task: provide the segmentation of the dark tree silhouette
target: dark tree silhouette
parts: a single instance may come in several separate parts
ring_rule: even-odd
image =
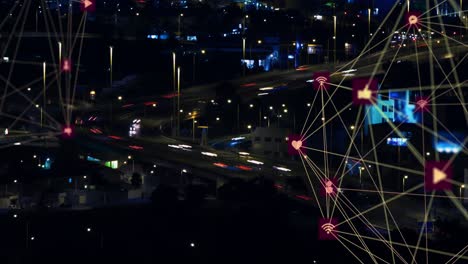
[[[139,173],[135,172],[132,176],[131,181],[132,186],[133,186],[137,188],[141,187],[142,183],[142,177]]]

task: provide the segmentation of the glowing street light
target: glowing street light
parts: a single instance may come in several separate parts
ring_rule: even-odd
[[[405,182],[408,178],[408,175],[404,175],[403,179],[403,183],[402,188],[403,186],[403,191],[405,191]]]
[[[122,96],[118,96],[117,98],[120,102],[121,100],[122,102],[123,98]]]
[[[465,187],[465,186],[466,185],[462,184],[459,189],[459,196],[461,201],[462,199],[462,189],[466,188]]]
[[[362,171],[366,168],[362,167],[359,167],[359,178],[360,176],[359,181],[361,187],[362,189]]]
[[[355,126],[353,125],[349,128],[352,130],[356,129],[355,128]]]

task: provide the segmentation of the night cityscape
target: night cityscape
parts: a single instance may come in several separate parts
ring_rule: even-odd
[[[288,263],[468,263],[468,1],[458,0],[0,0],[0,263],[269,263],[273,261]]]

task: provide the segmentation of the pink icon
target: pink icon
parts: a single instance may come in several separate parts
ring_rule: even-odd
[[[320,195],[324,197],[327,196],[336,196],[338,192],[338,182],[336,178],[332,178],[334,179],[325,179],[322,183],[322,185],[320,191]]]
[[[418,96],[414,99],[416,99],[415,106],[415,112],[428,112],[429,110],[429,101],[427,97],[419,96]]]
[[[446,161],[426,161],[425,166],[425,187],[426,191],[443,190],[451,190],[452,185],[450,181],[452,177],[452,168],[450,163]]]
[[[336,231],[338,231],[337,227],[338,223],[338,219],[336,218],[321,218],[319,219],[318,230],[318,239],[321,240],[337,240],[337,236]]]
[[[352,93],[353,103],[356,105],[371,105],[376,103],[377,99],[376,95],[378,88],[378,83],[376,79],[359,78],[352,81]]]
[[[291,155],[299,155],[305,151],[304,146],[305,141],[301,138],[303,137],[299,135],[291,135],[287,137],[288,145],[288,154]]]
[[[413,26],[417,27],[420,23],[420,18],[421,14],[420,12],[410,11],[411,12],[407,12],[405,16],[406,25],[409,27],[413,27]]]
[[[63,128],[63,134],[62,134],[63,136],[68,138],[73,136],[73,128],[71,126],[67,126]]]
[[[71,63],[70,59],[64,59],[62,63],[62,70],[65,72],[70,72],[71,70]]]
[[[315,72],[313,76],[313,88],[316,90],[328,90],[330,85],[330,73],[328,72]]]
[[[96,0],[80,0],[80,10],[83,12],[94,12],[96,9]]]

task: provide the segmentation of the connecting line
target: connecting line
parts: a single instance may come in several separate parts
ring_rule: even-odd
[[[376,168],[378,180],[379,185],[380,189],[379,195],[383,203],[385,203],[385,199],[383,193],[382,194],[383,188],[382,182],[381,178],[377,153],[375,147],[375,141],[374,137],[373,128],[371,125],[370,127],[371,141],[374,148],[373,147],[374,158],[377,163]],[[388,235],[390,241],[390,245],[392,243],[392,239],[389,225],[387,213],[387,209],[390,211],[386,205],[383,207],[385,219]],[[392,249],[392,258],[394,264],[395,262],[395,258]],[[375,183],[372,177],[371,178],[375,185]]]
[[[411,173],[417,175],[424,176],[424,172],[419,171],[417,170],[413,170],[408,168],[404,168],[395,166],[389,164],[379,163],[380,166],[390,168],[395,169],[406,172]],[[322,150],[304,146],[300,147],[306,149],[313,151],[322,152],[324,151]],[[342,154],[330,152],[327,153],[330,155],[332,155],[346,158],[347,156]],[[373,164],[373,165],[377,164],[377,162],[369,160],[361,160],[366,162],[369,164]],[[368,155],[369,155],[369,153],[364,156],[364,157]]]
[[[302,157],[302,155],[299,156],[301,156],[301,160],[307,176],[307,178],[311,187],[313,194],[316,200],[318,206],[321,213],[322,217],[324,217],[324,213],[322,209],[319,201],[310,178],[308,171],[304,163],[304,161]]]
[[[16,60],[18,52],[22,38],[23,33],[25,24],[27,19],[27,14],[29,13],[29,9],[32,2],[28,2],[26,6],[26,10],[22,8],[19,17],[18,15],[18,19],[15,23],[14,27],[8,40],[5,48],[3,52],[2,57],[3,57],[5,53],[8,49],[13,33],[16,29],[17,24],[19,21],[21,16],[23,16],[23,20],[20,31],[19,39],[17,44],[16,45],[13,55],[13,61],[9,69],[9,73],[8,74],[6,83],[9,83],[15,66],[14,60]],[[8,85],[4,90],[2,99],[0,103],[0,112],[2,112],[5,101],[5,96],[8,90]]]
[[[415,262],[416,261],[416,257],[418,253],[420,244],[422,237],[423,233],[425,233],[426,235],[426,246],[425,251],[428,252],[427,242],[427,226],[428,216],[432,207],[433,202],[434,198],[433,195],[435,191],[432,191],[432,193],[431,197],[429,201],[429,205],[427,208],[425,202],[425,212],[423,222],[424,222],[423,227],[419,232],[418,239],[416,245],[416,246],[411,264]],[[426,258],[427,260],[427,256],[426,254]]]
[[[10,14],[12,14],[13,13],[20,2],[19,1],[15,1],[13,5],[7,13]],[[10,18],[8,15],[1,21],[0,26],[0,31],[1,31],[6,22]],[[6,49],[5,50],[6,52]]]
[[[353,90],[352,87],[349,87],[342,85],[335,84],[331,83],[327,83],[328,85],[333,86],[337,88],[341,88],[342,89],[351,91]]]
[[[389,46],[391,42],[391,38],[388,38],[386,43],[385,44],[383,52],[380,55],[378,59],[378,61],[371,75],[370,79],[372,79],[374,78],[378,68],[381,64],[383,58],[388,49]],[[397,19],[397,21],[401,21],[402,18],[404,13],[405,9],[402,9]],[[397,28],[397,24],[395,24],[391,32],[395,32],[395,31]]]
[[[78,59],[76,69],[75,78],[73,87],[73,91],[71,101],[71,105],[74,105],[76,90],[80,66],[83,43],[84,38],[81,38],[79,51],[78,55]],[[83,25],[83,34],[84,34],[86,27],[86,23],[87,13],[86,11],[82,17],[82,23],[80,23],[80,26]],[[72,113],[70,108],[70,112],[68,114],[68,118],[66,121],[67,125],[69,125],[71,120],[70,121]],[[76,32],[79,32],[79,28],[78,31]]]
[[[25,141],[19,142],[20,143],[22,144],[20,145],[28,144],[36,141],[40,141],[44,139],[42,138],[38,138],[40,139],[33,139]],[[15,146],[16,143],[11,143],[13,144],[2,145],[1,144],[0,149],[3,149]],[[60,133],[55,132],[57,133],[53,133],[52,136],[56,136],[60,134]]]
[[[446,26],[455,28],[464,29],[465,29],[465,26],[452,25],[446,24],[445,25]],[[430,23],[436,25],[437,25],[441,26],[439,25],[444,25],[444,24],[437,23],[433,22]]]
[[[43,91],[40,92],[34,99],[34,101],[32,100],[26,95],[21,91],[11,84],[9,86],[14,89],[17,93],[27,100],[30,104],[27,108],[19,117],[21,117],[25,114],[27,109],[28,109],[33,105],[35,105],[35,101],[43,94]],[[59,125],[59,123],[52,117],[45,112],[43,113],[52,121]],[[7,82],[7,80],[5,80],[3,76],[0,75],[0,80]],[[48,89],[50,85],[50,84],[45,88]],[[6,98],[2,98],[2,100],[4,99]],[[1,110],[0,112],[1,114]]]
[[[346,191],[360,192],[364,192],[375,193],[380,191],[372,190],[361,189],[345,188],[341,188],[341,190]],[[456,198],[460,199],[457,196],[436,195],[434,195],[432,196],[435,198]],[[403,193],[401,192],[395,192],[383,191],[381,192],[387,195],[398,195]],[[421,196],[421,197],[426,195],[423,194],[411,193],[407,193],[404,195],[409,196],[417,196],[415,197]],[[468,201],[468,197],[462,197],[461,199],[467,199]],[[459,183],[460,185],[463,183]],[[450,181],[453,182],[455,181]]]
[[[330,122],[337,116],[339,115],[353,104],[351,103],[348,104],[348,105],[343,108],[340,112],[338,112],[330,118],[325,120],[326,121],[321,123],[324,123],[316,129],[307,136],[302,138],[301,140],[304,141],[306,140],[313,135],[319,131],[323,129],[321,128]],[[313,124],[311,124],[308,130],[312,127]],[[329,102],[332,100],[328,100],[328,101],[325,105]],[[317,114],[317,116],[316,119],[318,116]],[[306,133],[308,132],[307,130]]]
[[[378,232],[378,231],[372,224],[364,215],[360,215],[358,218],[373,234],[380,238],[383,242],[390,250],[396,254],[398,258],[404,262],[406,261],[403,258],[388,242],[383,235]],[[357,213],[360,213],[358,209],[343,195],[338,196],[343,200],[343,204],[350,210],[354,213],[357,211]],[[349,222],[348,223],[353,230],[357,236],[357,237],[366,248],[368,248],[367,247],[364,241],[360,238],[360,234],[355,229],[353,223],[351,222],[353,221]],[[343,211],[345,211],[339,204],[337,207],[342,213],[347,218],[349,218],[345,212]],[[346,203],[348,203],[353,207],[351,207]],[[406,244],[406,241],[403,237],[403,239]],[[411,254],[410,250],[409,253]]]
[[[61,85],[61,65],[56,65],[55,63],[54,63],[56,71],[57,77],[56,75],[58,89],[58,93],[61,106],[60,107],[63,117],[64,120],[66,120],[66,114],[65,110],[63,106],[64,104]],[[44,6],[44,2],[42,2],[42,6],[44,11],[44,23],[46,27],[46,30],[50,32],[48,17],[50,19],[50,23],[51,23],[53,31],[56,32],[56,29],[51,15],[49,9]],[[54,62],[56,61],[55,54],[54,50],[52,46],[52,38],[50,34],[49,34],[47,40],[48,38],[50,53]],[[61,27],[60,10],[61,9],[58,9],[59,17],[58,22],[59,20],[59,24]],[[55,40],[60,41],[59,37],[57,36]],[[63,41],[59,43],[64,43]],[[62,30],[61,33],[63,34]],[[60,64],[61,60],[59,63]]]
[[[316,93],[312,103],[309,110],[307,117],[305,121],[300,135],[302,136],[307,123],[309,119],[309,117],[312,111],[313,107],[315,104],[316,99],[318,95],[318,93]]]
[[[452,257],[456,254],[452,253],[443,251],[432,249],[428,249],[429,252],[441,255],[443,255]],[[348,232],[347,232],[336,230],[333,232],[340,234],[354,236],[356,235]],[[362,238],[368,239],[370,240],[384,242],[380,240],[372,237],[367,236],[363,236],[361,235]],[[397,242],[392,242],[392,244],[399,246],[404,246],[404,244]],[[461,259],[468,260],[468,256],[460,256],[459,258]],[[417,247],[409,245],[409,247],[413,248],[413,249]],[[416,250],[420,250],[422,249],[418,249]]]
[[[354,216],[341,222],[334,226],[338,226],[348,222],[361,215],[363,215],[378,208],[395,200],[403,196],[407,193],[413,192],[414,191],[424,186],[424,184],[423,183],[409,189],[409,190],[401,194],[391,198],[366,210],[357,215]]]
[[[458,199],[452,198],[450,199],[452,202],[452,203],[459,209],[463,216],[464,216],[465,220],[468,220],[468,213],[466,209],[464,207],[459,201]],[[450,190],[445,190],[445,191],[447,195],[452,197],[455,196],[453,192]]]
[[[310,125],[304,133],[304,135],[308,133],[308,132],[312,127],[319,116],[320,115],[316,115],[314,119]],[[331,96],[326,102],[325,104],[322,104],[322,109],[324,109],[328,104],[331,100]],[[332,97],[337,91],[337,90],[336,88],[332,94]],[[321,127],[321,126],[317,130],[312,133],[314,133],[322,128]],[[305,140],[302,134],[302,141],[306,140],[308,137]],[[348,107],[352,105],[352,103],[350,103],[349,102]],[[324,125],[328,122],[321,122],[323,123],[322,125]],[[322,111],[321,109],[320,111]]]
[[[433,90],[434,88],[434,87],[430,85],[431,86],[422,86],[421,89],[418,87],[399,88],[385,89],[379,90],[378,93],[398,92],[407,91],[418,91]],[[439,84],[438,89],[442,88],[447,89],[452,89],[452,86],[448,85],[449,84],[443,85]],[[435,97],[437,97],[441,96],[440,94]],[[450,91],[451,90],[447,90],[446,92]],[[465,55],[465,57],[468,56],[468,55]],[[461,63],[462,62],[458,63],[461,64]]]
[[[404,137],[402,134],[394,124],[389,119],[382,111],[379,107],[374,104],[373,105],[374,109],[376,109],[379,113],[387,122],[392,128],[393,131],[396,132],[399,137],[404,138]],[[408,149],[409,149],[422,166],[424,166],[424,160],[422,156],[423,155],[420,155],[415,148],[411,143],[412,142],[407,142]]]
[[[30,104],[27,108],[26,106],[25,110],[17,117],[20,118],[25,115],[28,110],[34,105],[35,105],[35,101],[42,96],[44,91],[41,91],[34,99],[34,101],[33,101],[23,93],[20,91],[17,92],[23,97],[29,101]],[[43,112],[44,115],[45,113],[45,117],[49,118],[52,121],[59,125],[59,123],[52,117],[44,111],[42,109],[38,109]],[[9,127],[10,129],[15,125],[17,121],[15,120]],[[50,86],[50,83],[46,88],[47,90]],[[17,90],[14,86],[13,88],[16,90]],[[0,78],[2,78],[1,75]]]
[[[456,254],[445,263],[445,264],[449,264],[449,262],[453,262],[454,263],[459,260],[459,258],[467,253],[468,249],[468,245],[467,245]]]
[[[402,39],[397,50],[394,55],[388,68],[384,76],[380,82],[383,83],[384,83],[393,65],[395,60],[399,53],[402,47],[402,45],[404,41],[404,39]],[[408,35],[409,29],[410,28],[408,28],[405,34]]]
[[[0,116],[3,116],[11,119],[20,121],[26,123],[34,125],[40,126],[40,123],[31,121],[26,119],[20,118],[16,116],[11,115],[6,113],[0,113]],[[43,127],[49,128],[53,130],[59,130],[55,127],[54,127],[47,125],[44,124]]]
[[[459,77],[457,71],[455,71],[453,75],[457,84],[459,95],[460,93],[460,101],[463,105],[463,107],[465,115],[465,122],[468,123],[468,113],[466,108],[464,104],[465,102],[462,91],[459,85],[460,83]],[[449,40],[447,39],[451,37],[445,37],[444,40],[447,50],[449,54],[452,54],[452,51],[448,41]],[[449,58],[451,69],[455,68],[455,65],[452,57]],[[440,17],[438,19],[440,23],[444,23]],[[442,25],[442,30],[446,31],[445,27],[446,26]],[[441,69],[446,76],[445,71],[442,70],[442,67]],[[468,44],[463,46],[468,47]],[[429,23],[429,30],[430,28],[430,21]],[[436,60],[439,65],[440,65],[438,61]],[[424,38],[423,39],[426,41]]]
[[[465,144],[467,141],[468,136],[467,138],[466,136],[462,143],[456,136],[452,134],[452,132],[436,118],[434,117],[438,124],[444,129],[455,139],[456,143],[460,144],[461,147],[464,154],[468,154],[468,150],[465,146]],[[438,135],[440,139],[447,141],[449,141],[448,139],[444,137],[434,133],[432,130],[431,133],[432,134],[437,137]],[[432,117],[432,113],[429,112],[429,113]],[[455,156],[457,155],[452,155],[452,157]]]
[[[435,56],[432,49],[428,43],[428,47],[432,56],[430,56],[430,60],[431,66],[430,64],[431,72],[431,84],[433,84],[433,60],[434,58],[436,62],[439,67],[440,67],[440,71],[444,74],[445,78],[444,81],[447,80],[447,81],[452,88],[453,91],[455,88],[452,84],[442,66],[438,60]],[[452,70],[454,73],[455,81],[457,85],[459,95],[455,91],[455,93],[462,104],[461,105],[464,111],[465,117],[465,122],[468,122],[468,111],[466,107],[465,108],[465,103],[461,89],[459,80],[457,72]],[[452,69],[456,69],[456,66],[454,64],[452,59],[450,59]],[[437,113],[435,108],[433,105],[433,110],[435,114]],[[449,44],[446,38],[445,40],[447,46],[450,45]],[[449,53],[451,55],[451,51],[449,47],[447,47]],[[431,95],[435,94],[436,88],[432,93]],[[424,37],[423,39],[426,43],[427,45],[427,42]],[[433,98],[434,103],[435,105],[435,98]]]
[[[359,214],[358,219],[360,219],[362,223],[366,225],[372,233],[378,237],[383,241],[387,241],[377,230],[372,224],[363,214]],[[360,213],[358,209],[351,203],[345,195],[341,195],[340,198],[345,202],[343,202],[354,214],[355,212]],[[406,240],[400,230],[397,223],[396,227],[402,238],[406,245]],[[387,245],[390,250],[394,250],[393,249],[389,244]],[[399,253],[395,251],[397,255],[400,259],[402,259],[399,254]],[[412,254],[408,247],[408,251],[412,256]],[[353,207],[348,206],[347,203],[348,203]],[[391,214],[389,215],[393,218]],[[353,222],[348,222],[351,223]]]
[[[365,248],[365,250],[364,251],[369,253],[369,257],[373,260],[374,263],[378,263],[371,252],[369,248],[365,242],[361,237],[360,239],[359,233],[357,229],[351,221],[349,224],[349,225],[352,230],[356,235],[356,236],[359,241]],[[338,209],[342,214],[344,216],[347,218],[348,216],[344,209],[339,206],[338,205]],[[355,246],[358,246],[352,242]],[[367,219],[365,220],[368,222],[369,222]],[[367,227],[368,226],[365,222],[364,225],[365,223]],[[333,232],[332,235],[334,235]],[[335,202],[336,204],[336,201]],[[348,207],[349,209],[349,206]]]
[[[343,236],[340,236],[339,233],[337,237],[341,240],[344,240],[349,243],[353,245],[359,249],[371,255],[381,261],[385,263],[389,264],[389,262],[372,253],[369,249],[366,249],[361,247],[355,243],[348,239]]]
[[[340,244],[344,245],[342,246],[344,247],[357,259],[360,263],[364,264],[364,262],[357,256],[356,255],[353,251],[348,248],[339,238],[339,236],[336,236],[338,242],[339,240]],[[335,236],[334,233],[333,235]]]
[[[32,81],[25,85],[19,87],[15,87],[11,82],[5,84],[13,88],[13,91],[12,91],[5,95],[5,99],[20,92],[22,92],[26,89],[38,82],[43,80],[43,77],[40,77]],[[51,72],[45,77],[49,77],[55,74],[55,72]],[[0,78],[3,81],[8,81],[1,77]]]
[[[328,158],[326,153],[328,148],[327,143],[326,127],[324,124],[322,127],[322,135],[324,154],[323,152],[324,164],[325,179],[329,178],[328,171]],[[329,217],[329,200],[327,195],[326,197],[326,203],[327,217]],[[325,109],[323,106],[322,109],[321,113],[322,119],[322,123],[325,119]],[[324,102],[323,89],[321,89],[320,91],[321,97],[321,99],[322,107]],[[332,99],[329,101],[333,103]]]
[[[448,1],[446,0],[442,1],[440,3],[429,9],[425,12],[421,14],[418,18],[419,19],[420,19],[426,15],[426,18],[431,18],[427,16],[429,16],[431,11],[437,8],[441,5],[445,3],[446,2]],[[428,2],[426,0],[426,7],[429,7],[430,6]]]

